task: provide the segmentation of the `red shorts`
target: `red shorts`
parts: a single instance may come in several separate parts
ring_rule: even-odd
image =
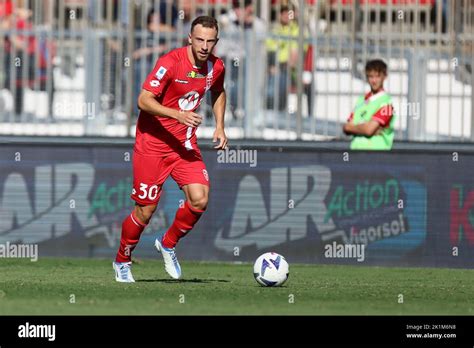
[[[180,188],[185,185],[197,183],[209,186],[209,177],[204,163],[201,156],[195,156],[183,157],[176,153],[173,153],[164,157],[145,155],[133,152],[133,188],[131,198],[136,202],[143,205],[148,205],[157,204],[160,198],[163,184],[170,175]]]

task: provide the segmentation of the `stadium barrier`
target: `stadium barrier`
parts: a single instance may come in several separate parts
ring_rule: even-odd
[[[473,268],[474,251],[474,221],[471,216],[474,205],[474,187],[471,174],[474,169],[474,148],[468,145],[450,144],[397,143],[392,152],[350,152],[347,143],[339,142],[306,143],[296,142],[234,141],[229,151],[217,152],[211,148],[211,140],[201,140],[201,147],[211,182],[211,192],[208,210],[194,229],[179,245],[180,259],[187,260],[252,261],[264,251],[275,251],[284,254],[290,262],[374,265],[453,267]],[[38,244],[39,258],[49,256],[114,257],[118,246],[122,221],[134,205],[129,197],[132,179],[132,140],[125,139],[41,138],[11,138],[0,138],[0,244],[12,243]],[[168,228],[185,196],[171,179],[164,184],[164,191],[157,211],[143,234],[134,254],[136,258],[157,257],[153,245],[154,238]]]
[[[228,95],[226,123],[234,129],[233,138],[326,140],[342,136],[341,125],[347,120],[357,97],[367,90],[363,67],[367,60],[375,57],[385,59],[390,67],[386,88],[392,95],[397,118],[395,124],[396,140],[433,141],[473,141],[474,86],[474,4],[473,0],[445,1],[424,0],[322,1],[284,1],[252,0],[252,14],[244,19],[252,22],[252,30],[236,24],[236,12],[230,0],[171,1],[167,0],[110,0],[44,1],[0,0],[0,135],[113,136],[133,136],[137,112],[136,102],[142,83],[160,55],[185,43],[192,19],[201,14],[213,14],[220,23],[220,39],[215,52],[225,60],[227,70],[225,84]],[[280,29],[283,4],[292,4],[289,16],[293,29]],[[204,127],[211,128],[213,119],[207,97],[199,111],[205,116]]]

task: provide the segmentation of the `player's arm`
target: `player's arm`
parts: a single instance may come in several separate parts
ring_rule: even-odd
[[[177,120],[182,124],[193,127],[199,126],[202,121],[202,117],[194,112],[180,111],[164,106],[156,100],[156,96],[151,92],[147,90],[142,89],[138,99],[138,105],[139,109],[151,115],[154,115],[160,117],[164,117],[173,118]]]
[[[224,119],[226,104],[226,94],[224,89],[221,90],[217,92],[211,91],[212,106],[215,117],[216,125],[216,129],[213,136],[213,142],[216,142],[218,138],[220,143],[213,148],[220,149],[225,149],[227,145],[228,140],[224,130]]]
[[[381,128],[380,123],[374,120],[370,120],[370,121],[363,123],[355,125],[353,122],[348,122],[344,125],[343,130],[346,134],[359,135],[370,137],[377,133],[377,131]]]
[[[370,137],[381,132],[382,132],[383,128],[389,124],[393,116],[393,105],[388,104],[381,107],[372,117],[370,121],[361,124],[355,125],[353,122],[353,112],[351,115],[347,123],[343,126],[343,131],[347,134],[360,135]]]

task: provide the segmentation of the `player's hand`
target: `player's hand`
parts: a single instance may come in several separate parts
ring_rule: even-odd
[[[177,118],[180,123],[191,127],[196,127],[200,125],[202,121],[202,116],[196,113],[192,112],[179,112],[178,116]]]
[[[226,149],[227,147],[228,140],[226,135],[224,131],[224,129],[218,128],[214,131],[213,140],[214,144],[219,138],[219,144],[213,147],[216,149]]]
[[[344,123],[343,130],[344,134],[347,135],[351,135],[349,122],[345,124]]]

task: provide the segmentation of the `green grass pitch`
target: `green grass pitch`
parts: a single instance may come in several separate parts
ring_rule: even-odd
[[[36,262],[22,259],[0,259],[0,315],[7,315],[461,315],[474,315],[474,270],[418,268],[389,268],[375,267],[290,264],[290,278],[284,286],[277,288],[266,288],[259,286],[253,278],[251,264],[188,262],[182,262],[183,280],[170,280],[164,270],[162,261],[145,259],[134,264],[132,268],[136,283],[131,284],[115,283],[111,259],[41,258]]]

